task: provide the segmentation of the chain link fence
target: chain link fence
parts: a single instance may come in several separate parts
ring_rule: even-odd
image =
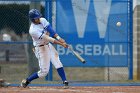
[[[32,52],[32,40],[31,40],[28,32],[29,28],[29,24],[28,12],[33,5],[34,7],[34,3],[39,5],[41,12],[44,12],[44,1],[32,1],[28,0],[24,1],[22,0],[17,1],[17,0],[10,1],[4,0],[6,1],[1,0],[3,1],[0,1],[0,21],[1,19],[0,28],[0,78],[4,79],[12,83],[17,83],[19,84],[23,78],[25,78],[30,74],[37,70],[38,69],[37,64],[37,62],[28,62],[30,61],[29,58],[35,58],[34,55]],[[42,13],[43,15],[45,14],[43,13]],[[34,60],[31,61],[35,61],[35,59]],[[31,66],[32,65],[34,66]]]
[[[15,0],[11,1],[4,1],[0,0],[0,21],[1,19],[0,28],[0,78],[6,79],[8,81],[12,83],[15,83],[19,84],[23,78],[25,78],[30,74],[36,71],[38,71],[38,64],[36,59],[31,49],[33,47],[32,45],[32,41],[28,33],[29,27],[28,11],[33,7],[40,7],[40,10],[44,17],[46,17],[50,22],[55,30],[57,30],[57,23],[58,19],[57,18],[58,16],[56,15],[58,10],[56,6],[59,2],[56,1],[58,0],[46,0],[37,1],[39,0],[33,1],[28,1],[30,0],[23,1],[18,0],[20,1]],[[124,82],[128,80],[129,80],[129,67],[110,67],[112,66],[104,67],[85,67],[83,66],[79,67],[67,66],[66,68],[64,64],[66,75],[69,81],[79,82],[109,82],[113,81],[118,82]],[[53,81],[60,81],[60,79],[54,67],[52,67],[51,73],[48,75],[51,75]],[[38,79],[33,82],[34,83],[46,83],[47,76],[46,78]],[[44,12],[46,11],[44,10],[49,8],[47,7],[51,8],[51,13],[47,13],[48,11]],[[64,12],[62,13],[63,17],[66,17]],[[63,5],[59,7],[63,9]],[[86,14],[88,12],[84,10],[83,10]],[[76,7],[80,8],[81,10],[83,9],[78,6]],[[89,14],[92,14],[92,11],[90,11]],[[34,6],[31,6],[33,2]],[[48,4],[52,4],[49,7]],[[72,62],[68,64],[73,64],[73,62]],[[66,40],[67,36],[63,36],[65,37]],[[69,2],[72,0],[68,0]],[[133,46],[137,46],[137,43],[136,45]],[[137,62],[136,64],[133,65],[137,65]],[[63,24],[66,25],[68,24]]]
[[[139,52],[140,48],[139,50],[140,43],[139,45],[140,40],[139,42],[140,38],[140,31],[139,33],[140,29],[139,23],[140,21],[140,1],[138,0],[134,0],[133,9],[134,13],[133,11],[133,34],[134,32],[133,37],[133,59],[134,71],[133,69],[134,76],[134,80],[140,80],[140,73],[139,75],[140,70],[139,65],[140,65],[139,54],[140,50]]]

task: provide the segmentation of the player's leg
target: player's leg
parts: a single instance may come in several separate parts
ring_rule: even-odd
[[[49,53],[50,55],[50,51],[48,47],[49,46],[43,46],[45,47],[40,47],[36,48],[36,52],[34,53],[36,53],[36,57],[38,58],[39,63],[40,71],[36,72],[31,75],[26,79],[23,80],[21,84],[22,87],[26,87],[32,80],[42,77],[46,76],[48,73],[50,65],[50,57]]]
[[[63,66],[59,58],[58,52],[56,50],[52,45],[50,45],[51,53],[51,61],[54,66],[57,70],[58,73],[62,80],[64,85],[67,86],[68,86],[68,82],[66,78],[65,72],[63,68]]]

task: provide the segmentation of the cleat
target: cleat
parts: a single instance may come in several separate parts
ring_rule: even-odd
[[[22,79],[21,86],[21,87],[26,88],[30,82],[25,79],[23,81]]]
[[[69,88],[69,84],[68,86],[69,82],[67,81],[63,81],[64,86],[64,90],[65,89]]]

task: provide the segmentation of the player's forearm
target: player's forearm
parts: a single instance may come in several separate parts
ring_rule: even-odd
[[[58,40],[62,39],[61,38],[58,34],[54,34],[56,35],[52,36]]]
[[[47,35],[43,35],[43,38],[48,41],[52,43],[54,43],[55,39],[51,37],[50,37]]]
[[[55,38],[60,42],[62,43],[66,43],[64,39],[63,39],[57,34],[55,34],[54,37]]]
[[[56,40],[55,39],[53,43],[56,44],[58,44],[66,48],[68,48],[68,45],[65,43],[61,43],[60,41]]]
[[[54,40],[54,42],[52,43],[62,45],[64,44],[58,41],[59,40]]]
[[[43,38],[50,42],[55,43],[53,44],[58,44],[64,47],[66,47],[66,44],[63,43],[53,38],[48,36],[49,35],[44,35]]]
[[[59,42],[61,41],[56,40],[55,39],[53,43],[56,44],[58,44],[62,46],[64,46],[64,43]]]

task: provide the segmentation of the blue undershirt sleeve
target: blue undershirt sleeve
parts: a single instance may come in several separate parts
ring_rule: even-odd
[[[45,30],[49,32],[51,37],[55,37],[54,36],[56,33],[55,29],[54,31],[53,29],[50,24],[49,26],[48,24],[48,26],[44,28]]]

